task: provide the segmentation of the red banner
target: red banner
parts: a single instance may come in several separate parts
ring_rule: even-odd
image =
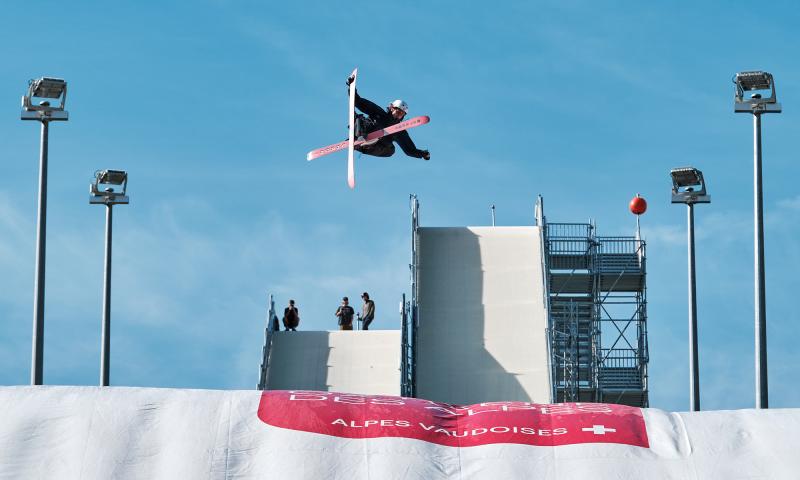
[[[622,444],[648,448],[649,444],[643,416],[639,408],[611,404],[589,403],[538,404],[523,402],[492,402],[462,406],[409,398],[308,391],[263,391],[257,415],[265,423],[276,427],[346,438],[369,438],[396,437],[416,439],[447,446],[465,447],[501,443],[547,446],[592,443]]]

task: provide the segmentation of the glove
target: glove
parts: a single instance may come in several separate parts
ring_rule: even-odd
[[[428,160],[430,159],[430,154],[428,150],[423,150],[423,154],[422,158],[427,161]]]

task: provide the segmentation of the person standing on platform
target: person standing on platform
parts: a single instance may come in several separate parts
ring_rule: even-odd
[[[296,329],[299,325],[300,318],[299,315],[299,310],[295,306],[295,300],[289,300],[289,305],[285,308],[284,312],[283,323],[286,331],[297,331]]]
[[[348,297],[343,297],[342,301],[342,305],[338,307],[335,314],[338,318],[338,324],[341,330],[353,330],[353,324],[352,326],[353,318],[355,313],[353,308],[349,305],[349,301]]]
[[[374,301],[369,298],[369,294],[366,292],[364,292],[361,297],[364,302],[363,304],[362,311],[361,319],[363,320],[363,330],[368,330],[370,325],[374,318],[375,314],[375,306]]]

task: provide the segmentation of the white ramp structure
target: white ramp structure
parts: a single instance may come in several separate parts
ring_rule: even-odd
[[[597,479],[631,480],[702,479],[795,479],[800,471],[799,409],[783,409],[670,413],[659,410],[606,404],[570,403],[552,405],[511,402],[460,407],[416,399],[321,392],[180,390],[146,388],[21,386],[0,388],[0,479],[191,479],[195,480],[280,479],[411,479]]]
[[[266,390],[302,390],[335,391],[379,395],[400,395],[400,365],[401,339],[399,330],[371,330],[367,331],[317,331],[273,332],[266,375]]]
[[[551,394],[543,259],[540,227],[420,227],[416,229],[415,266],[417,287],[416,364],[416,397],[449,403],[468,404],[496,401],[550,402]]]

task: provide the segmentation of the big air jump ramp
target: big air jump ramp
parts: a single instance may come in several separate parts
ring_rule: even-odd
[[[612,479],[616,480],[705,479],[795,479],[800,471],[797,434],[800,429],[800,409],[785,409],[668,413],[661,410],[602,404],[541,404],[506,402],[461,407],[418,399],[319,392],[186,390],[112,387],[23,387],[0,387],[0,479],[193,479],[224,480],[247,479],[472,479]]]
[[[504,400],[549,402],[551,398],[544,279],[539,227],[446,227],[448,228],[417,228],[418,325],[415,369],[417,396],[443,402],[465,404]],[[272,337],[266,386],[268,390],[294,389],[340,391],[357,393],[399,395],[400,389],[401,337],[399,331],[370,331],[303,332],[277,332]]]

